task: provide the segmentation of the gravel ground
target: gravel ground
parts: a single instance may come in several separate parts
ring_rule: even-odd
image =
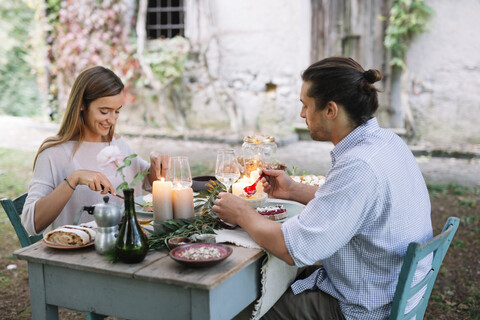
[[[228,147],[240,150],[240,143],[231,144],[223,142],[201,141],[170,138],[154,138],[142,135],[141,130],[129,128],[126,137],[132,147],[144,158],[148,160],[148,155],[151,150],[157,150],[172,155],[187,155],[192,163],[201,163],[207,168],[213,168],[217,149]],[[480,187],[480,156],[471,159],[418,156],[417,160],[427,182],[444,184],[453,183],[465,186]],[[58,124],[32,119],[7,116],[0,116],[0,147],[35,152],[42,141],[47,137],[55,134],[58,129]],[[298,168],[297,173],[301,174],[304,170],[310,174],[325,174],[331,166],[329,152],[333,148],[332,143],[307,141],[295,141],[297,142],[283,143],[278,149],[276,157],[290,168],[294,167]],[[466,152],[476,152],[479,150],[462,150]],[[418,152],[418,146],[414,150]]]

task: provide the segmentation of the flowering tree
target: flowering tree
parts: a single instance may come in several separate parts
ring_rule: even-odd
[[[50,1],[60,5],[58,12],[54,17],[58,19],[58,23],[53,23],[53,29],[50,35],[51,41],[51,48],[49,53],[51,81],[50,86],[50,94],[58,100],[58,107],[61,111],[66,107],[69,91],[77,75],[84,69],[97,65],[102,65],[113,70],[122,80],[126,85],[127,98],[132,96],[128,95],[129,88],[133,87],[133,81],[136,77],[138,63],[134,56],[135,49],[129,42],[129,34],[131,30],[132,10],[121,0],[106,0],[102,1],[92,0],[63,0],[59,1]]]

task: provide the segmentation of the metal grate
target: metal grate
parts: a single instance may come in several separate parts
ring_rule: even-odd
[[[184,13],[183,0],[149,0],[148,5],[146,26],[148,39],[169,38],[179,35],[184,36]]]

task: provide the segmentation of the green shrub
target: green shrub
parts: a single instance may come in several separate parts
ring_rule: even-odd
[[[0,81],[0,113],[18,116],[31,116],[40,114],[41,107],[43,103],[39,89],[36,83],[36,77],[33,67],[29,64],[30,37],[29,32],[34,27],[33,23],[34,19],[34,10],[28,7],[23,1],[9,0],[2,0],[0,3],[0,44]]]

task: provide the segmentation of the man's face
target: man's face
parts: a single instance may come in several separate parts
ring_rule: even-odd
[[[313,97],[309,97],[307,94],[311,84],[310,82],[303,82],[300,96],[300,100],[302,103],[302,108],[300,116],[306,120],[306,123],[311,135],[312,139],[318,141],[329,141],[327,122],[324,116],[322,111],[317,111],[315,104],[315,100]]]

